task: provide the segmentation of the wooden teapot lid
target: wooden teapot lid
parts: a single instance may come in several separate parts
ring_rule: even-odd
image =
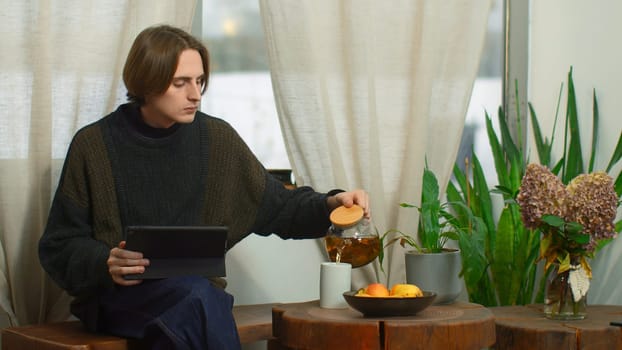
[[[334,225],[343,227],[350,226],[356,223],[361,220],[364,214],[363,209],[359,206],[355,204],[349,208],[341,206],[333,210],[330,215],[330,220]]]

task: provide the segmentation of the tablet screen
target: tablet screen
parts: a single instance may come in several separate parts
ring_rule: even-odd
[[[126,245],[125,249],[135,251],[142,252],[145,258],[190,258],[213,257],[224,257],[226,250],[227,227],[223,226],[129,226],[126,230]]]
[[[124,279],[156,279],[187,275],[198,275],[206,277],[226,277],[225,256],[227,245],[227,227],[221,226],[131,226],[126,229],[126,245],[125,249],[135,251],[142,252],[144,257],[150,259],[150,265],[145,269],[144,273],[124,275]]]

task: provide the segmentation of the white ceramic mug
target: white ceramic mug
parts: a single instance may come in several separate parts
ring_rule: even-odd
[[[321,264],[320,279],[320,307],[325,308],[347,308],[348,305],[343,296],[343,293],[350,290],[351,286],[351,263],[322,262]]]

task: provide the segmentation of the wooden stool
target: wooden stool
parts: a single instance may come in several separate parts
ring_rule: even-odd
[[[495,316],[496,330],[496,340],[495,349],[499,350],[530,349],[540,350],[551,349],[622,349],[622,332],[620,327],[609,325],[611,321],[622,320],[622,306],[614,305],[588,305],[587,316],[584,320],[566,321],[552,320],[545,318],[542,303],[533,305],[494,307],[490,309]]]
[[[122,350],[141,349],[140,345],[134,341],[114,336],[89,332],[82,325],[79,321],[68,321],[63,322],[15,327],[10,327],[2,330],[2,350],[50,350],[79,349],[106,350]],[[233,312],[241,342],[242,343],[250,343],[263,340],[268,340],[272,338],[272,307],[276,304],[257,304],[251,305],[234,306]]]
[[[367,349],[374,350],[397,349],[438,349],[471,350],[485,348],[495,343],[495,325],[492,313],[486,308],[477,304],[458,302],[446,305],[433,305],[414,316],[377,318],[367,317],[352,309],[321,309],[317,300],[312,302],[275,305],[273,312],[273,331],[275,338],[268,341],[268,350],[284,350]]]

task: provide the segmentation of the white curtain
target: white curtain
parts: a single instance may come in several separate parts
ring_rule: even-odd
[[[413,209],[400,209],[399,202],[419,203],[422,172],[426,158],[443,185],[448,181],[458,149],[468,103],[483,46],[491,0],[337,0],[259,0],[268,48],[273,86],[281,125],[289,156],[297,183],[323,190],[337,187],[345,189],[364,188],[370,192],[372,203],[372,220],[381,233],[392,227],[415,233],[417,214]],[[386,284],[405,280],[403,254],[397,245],[390,253],[385,271],[389,271]],[[375,280],[377,271],[368,268],[357,269],[353,278],[361,280]]]
[[[70,298],[48,278],[40,267],[37,250],[38,240],[42,234],[64,156],[71,138],[77,129],[109,113],[120,103],[125,101],[125,91],[122,86],[121,73],[127,51],[137,33],[149,25],[166,23],[189,29],[197,0],[80,0],[70,1],[34,0],[28,1],[0,0],[0,119],[0,309],[8,314],[11,324],[26,324],[65,319],[69,316],[68,305]]]

